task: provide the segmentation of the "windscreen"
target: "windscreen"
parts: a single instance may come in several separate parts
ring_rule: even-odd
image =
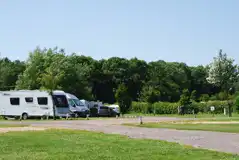
[[[53,95],[53,99],[55,104],[57,108],[68,108],[68,104],[66,96],[62,95]]]
[[[78,99],[72,99],[77,106],[84,106],[84,104]]]

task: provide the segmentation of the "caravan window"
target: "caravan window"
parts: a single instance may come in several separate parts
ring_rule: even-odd
[[[10,101],[11,105],[20,105],[20,98],[10,98]]]
[[[68,104],[67,99],[65,95],[53,95],[54,105],[55,103],[56,107],[63,108],[68,108]]]
[[[33,103],[33,97],[26,97],[25,100],[27,103]]]
[[[46,97],[38,97],[37,100],[38,100],[38,104],[41,105],[47,105],[48,103],[48,98]]]

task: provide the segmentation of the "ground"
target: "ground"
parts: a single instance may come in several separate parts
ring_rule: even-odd
[[[239,133],[239,123],[228,123],[223,122],[219,123],[208,123],[204,122],[200,123],[188,123],[188,122],[184,124],[182,123],[146,123],[141,125],[137,124],[126,124],[124,125],[140,127],[155,128],[165,128],[169,129],[186,130],[193,130],[210,131],[222,132],[235,133]]]
[[[106,133],[126,135],[130,138],[143,138],[161,140],[165,140],[171,142],[177,142],[186,145],[190,145],[194,147],[198,147],[218,151],[233,153],[239,154],[239,134],[229,133],[216,132],[202,131],[190,131],[170,129],[150,128],[145,128],[128,126],[124,126],[121,124],[128,123],[139,123],[138,118],[126,118],[122,119],[110,118],[112,119],[87,120],[65,121],[26,121],[18,122],[4,121],[0,122],[2,124],[14,124],[18,123],[19,124],[30,125],[31,129],[36,128],[34,129],[45,128],[51,128],[72,129],[94,131]],[[181,120],[181,118],[167,117],[143,117],[143,123],[151,122],[174,121]],[[186,118],[182,120],[191,120],[193,119]]]
[[[109,135],[101,133],[88,132],[84,131],[60,130],[48,130],[44,131],[40,131],[36,132],[32,131],[28,132],[13,132],[1,135],[0,140],[0,159],[8,160],[19,159],[43,160],[47,159],[56,160],[77,160],[81,159],[90,160],[123,160],[121,159],[130,160],[160,160],[158,159],[167,160],[214,160],[224,159],[231,160],[239,159],[239,156],[224,153],[220,153],[201,149],[197,149],[187,146],[161,141],[151,140],[129,139],[128,137],[117,135]]]

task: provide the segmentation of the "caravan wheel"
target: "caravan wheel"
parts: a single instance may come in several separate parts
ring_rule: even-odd
[[[25,120],[28,118],[28,114],[27,113],[23,113],[22,115],[22,119]]]

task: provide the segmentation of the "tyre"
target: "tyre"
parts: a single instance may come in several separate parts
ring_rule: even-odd
[[[28,119],[28,114],[27,113],[23,113],[22,116],[22,120],[24,120]]]
[[[77,114],[76,112],[74,115],[75,118],[78,118],[79,116],[78,112]]]

